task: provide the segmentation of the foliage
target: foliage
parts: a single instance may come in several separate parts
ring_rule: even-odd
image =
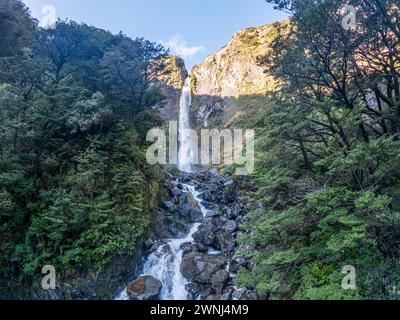
[[[11,8],[14,17],[7,20],[0,19],[0,29],[7,37],[0,36],[0,231],[0,264],[1,272],[12,272],[13,277],[26,280],[38,273],[44,265],[54,265],[59,275],[65,278],[75,273],[100,272],[108,262],[116,256],[133,254],[138,240],[148,229],[150,209],[154,205],[149,194],[160,177],[145,161],[145,148],[144,133],[159,121],[150,108],[161,99],[161,95],[151,86],[157,71],[153,66],[156,61],[164,59],[167,53],[161,46],[142,39],[131,40],[122,34],[117,35],[89,26],[69,21],[58,21],[55,29],[33,28],[35,21],[31,19],[25,6],[18,0],[0,0],[0,15],[4,14],[3,8]]]
[[[256,144],[257,150],[256,171],[252,179],[254,190],[252,197],[262,204],[262,208],[248,213],[240,242],[251,249],[237,254],[251,258],[253,266],[239,271],[238,284],[256,288],[260,295],[274,299],[398,299],[399,275],[398,271],[399,259],[400,212],[399,204],[400,178],[399,103],[400,96],[399,75],[399,8],[394,1],[349,1],[358,9],[356,29],[346,30],[342,27],[340,10],[348,1],[290,1],[270,0],[280,8],[292,14],[291,23],[277,26],[280,34],[273,43],[273,53],[258,58],[260,65],[281,83],[279,91],[267,97],[270,104],[263,110],[263,116],[248,120],[256,122],[260,132]],[[344,276],[341,272],[346,264],[356,267],[356,290],[344,290],[340,284]]]

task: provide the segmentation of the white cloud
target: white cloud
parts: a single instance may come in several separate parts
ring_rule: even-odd
[[[163,43],[166,47],[170,49],[173,53],[178,55],[185,59],[191,60],[198,53],[205,50],[205,46],[188,46],[187,42],[184,39],[182,35],[178,34],[175,35],[168,39],[168,41]]]

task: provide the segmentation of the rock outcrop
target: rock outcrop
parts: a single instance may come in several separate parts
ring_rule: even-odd
[[[194,95],[193,104],[193,120],[200,127],[214,127],[229,126],[243,115],[243,111],[250,112],[252,107],[257,103],[255,96],[262,95],[276,87],[276,82],[273,78],[266,75],[263,68],[259,66],[257,61],[258,57],[266,55],[270,52],[272,43],[277,35],[277,25],[264,25],[259,27],[249,28],[236,33],[228,44],[216,53],[211,55],[201,64],[194,67],[191,76],[191,84]],[[278,24],[284,28],[289,22],[285,21]],[[251,95],[251,100],[245,100]],[[240,101],[241,97],[245,101]]]
[[[176,56],[170,56],[162,61],[162,69],[157,77],[157,83],[156,85],[165,99],[154,107],[159,113],[163,120],[168,121],[177,121],[179,118],[179,106],[181,90],[184,85],[184,80],[188,77],[188,73],[185,67],[184,61],[180,58]]]

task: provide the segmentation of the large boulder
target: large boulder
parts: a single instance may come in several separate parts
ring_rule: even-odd
[[[172,217],[168,217],[166,218],[167,230],[171,237],[176,238],[182,238],[186,236],[188,234],[189,230],[189,226],[186,224]]]
[[[154,300],[158,299],[162,288],[162,283],[158,280],[151,276],[145,275],[147,276],[141,276],[134,281],[130,284],[127,291],[130,298],[136,300]]]
[[[235,241],[233,235],[229,232],[225,230],[222,230],[218,231],[215,238],[216,240],[214,244],[215,247],[221,249],[221,250],[224,254],[228,254],[232,252],[235,248]]]
[[[167,212],[171,213],[174,212],[175,208],[175,206],[173,202],[171,201],[163,201],[163,206],[167,211]]]
[[[216,228],[215,227],[212,223],[208,222],[201,225],[198,230],[193,236],[193,239],[197,242],[204,245],[208,246],[212,245],[215,239]]]
[[[222,292],[229,278],[229,274],[227,271],[223,270],[218,270],[212,277],[212,286],[213,288],[217,294],[222,294]]]
[[[181,190],[178,188],[172,188],[170,191],[171,196],[173,196],[178,197],[182,195],[182,190]]]
[[[225,263],[224,259],[222,257],[214,256],[208,256],[204,254],[197,252],[190,252],[184,256],[182,262],[181,267],[181,271],[183,276],[190,281],[201,283],[207,283],[212,284],[212,278],[215,273],[220,270],[224,267]]]
[[[225,224],[224,228],[227,232],[232,233],[237,229],[237,224],[234,220],[230,220]]]

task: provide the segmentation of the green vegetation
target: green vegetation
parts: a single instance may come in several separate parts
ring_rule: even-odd
[[[272,53],[259,58],[260,65],[282,83],[278,91],[270,94],[262,116],[258,113],[248,121],[258,127],[256,147],[257,171],[251,179],[254,191],[250,196],[264,207],[248,214],[240,242],[252,248],[238,254],[251,257],[254,267],[247,269],[241,269],[238,278],[239,285],[254,287],[262,297],[275,299],[398,299],[400,280],[400,113],[399,8],[395,1],[349,1],[358,8],[356,30],[345,30],[342,25],[341,9],[348,1],[293,1],[269,0],[280,8],[293,12],[292,25],[279,26],[279,35],[274,42]],[[356,290],[345,290],[341,287],[342,267],[352,264],[356,269]]]
[[[155,113],[147,111],[160,100],[161,96],[152,86],[153,77],[164,67],[159,63],[168,53],[160,46],[142,39],[131,40],[122,34],[116,35],[87,25],[59,20],[55,29],[39,29],[20,0],[0,0],[0,7],[0,263],[1,277],[12,277],[26,281],[39,272],[44,265],[54,265],[60,278],[87,273],[98,274],[113,257],[131,254],[135,251],[137,239],[148,229],[150,212],[154,204],[157,185],[161,174],[148,166],[145,160],[145,135],[148,129],[160,123]]]

